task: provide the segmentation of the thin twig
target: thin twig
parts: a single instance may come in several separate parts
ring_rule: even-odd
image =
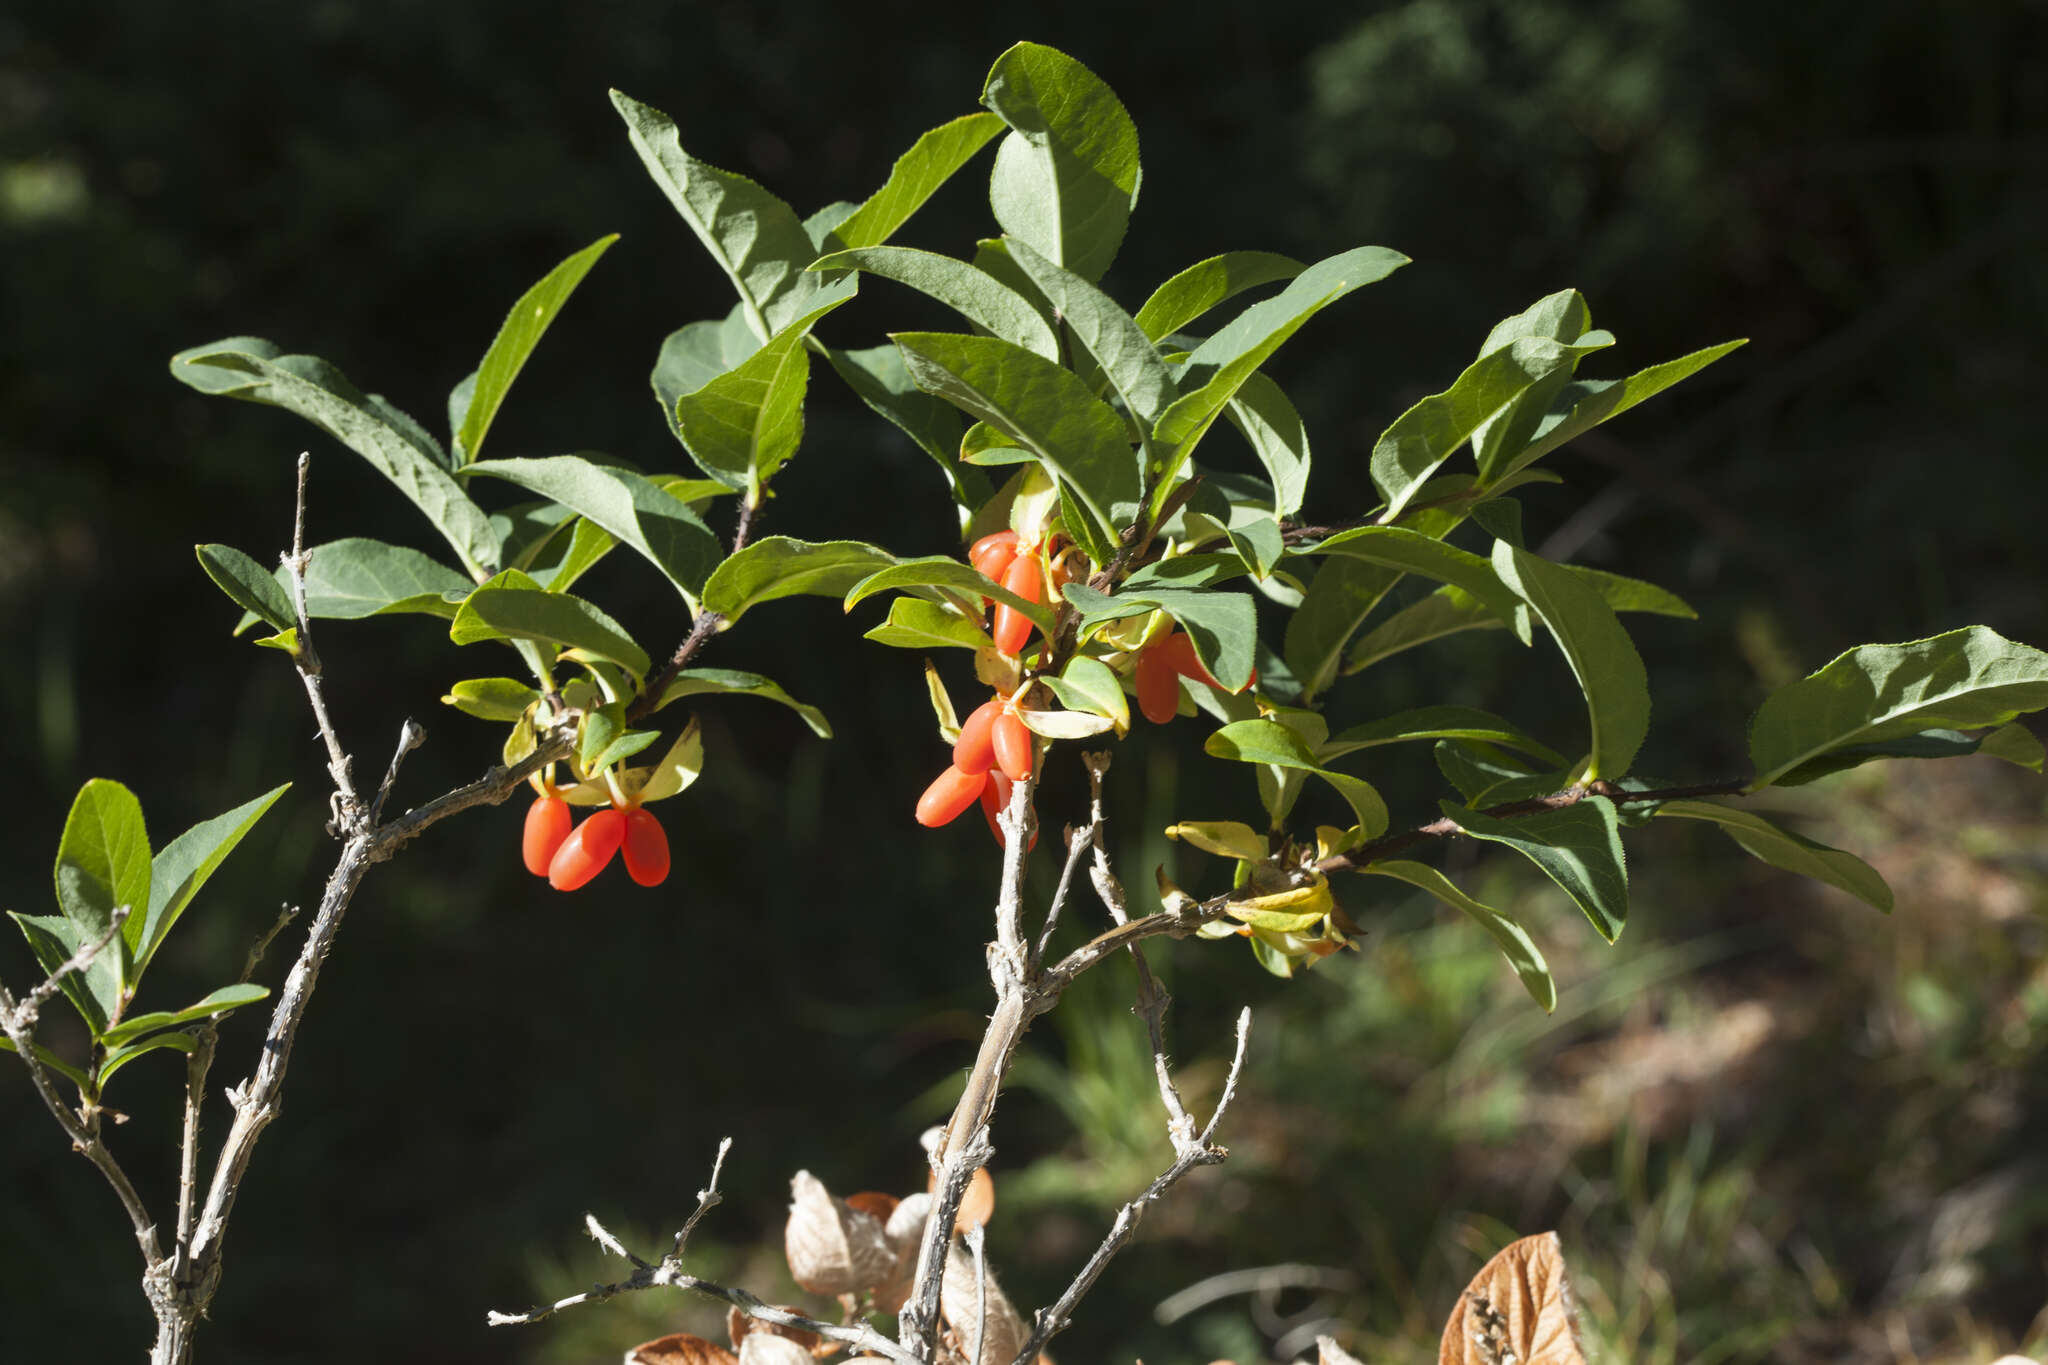
[[[322,668],[312,636],[305,586],[305,571],[310,561],[304,546],[307,487],[311,453],[302,451],[298,459],[292,549],[284,561],[290,582],[297,619],[297,635],[292,657],[303,681],[321,738],[327,747],[329,774],[335,786],[337,800],[336,821],[328,828],[336,835],[358,815],[358,799],[352,784],[350,761],[330,720],[324,695]]]
[[[425,742],[426,735],[424,728],[408,717],[402,725],[401,735],[369,814],[369,821],[373,826],[380,820],[385,803],[397,779],[401,765],[408,754]]]
[[[1049,1340],[1068,1326],[1074,1309],[1095,1283],[1111,1260],[1131,1241],[1146,1209],[1196,1166],[1218,1164],[1229,1156],[1227,1149],[1214,1145],[1210,1137],[1234,1098],[1247,1047],[1250,1012],[1247,1008],[1239,1016],[1236,1052],[1218,1105],[1199,1141],[1183,1147],[1176,1143],[1176,1159],[1142,1194],[1120,1208],[1107,1235],[1057,1301],[1034,1314],[1033,1331],[1011,1365],[1029,1365]]]
[[[711,638],[726,628],[726,618],[716,611],[700,610],[685,637],[667,662],[648,682],[625,714],[629,722],[640,720],[660,706],[663,695],[674,680]],[[761,504],[746,497],[741,503],[730,553],[736,555],[748,545],[761,510]]]
[[[969,1227],[963,1237],[973,1262],[976,1290],[975,1313],[975,1351],[971,1365],[984,1365],[987,1330],[987,1274],[985,1254],[985,1225],[977,1221]]]
[[[718,1187],[724,1162],[731,1148],[733,1139],[729,1135],[721,1139],[707,1186],[697,1192],[698,1205],[675,1235],[669,1256],[679,1259],[695,1226],[709,1210],[724,1201]]]

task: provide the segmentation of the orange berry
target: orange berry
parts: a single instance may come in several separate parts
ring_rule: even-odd
[[[1156,645],[1168,660],[1175,671],[1183,676],[1197,679],[1221,690],[1220,685],[1198,658],[1192,640],[1185,633],[1174,632]],[[1255,667],[1251,672],[1245,687],[1257,684],[1258,675]],[[1241,693],[1244,688],[1237,689]]]
[[[1003,574],[1017,555],[1020,537],[1014,530],[996,532],[977,541],[969,551],[969,562],[987,577],[1000,582]]]
[[[927,827],[936,827],[949,823],[975,802],[989,782],[987,772],[971,773],[949,765],[928,788],[918,801],[915,814],[916,821]]]
[[[537,876],[548,876],[551,859],[570,833],[573,818],[567,803],[560,798],[543,796],[536,799],[525,817],[522,845],[523,862],[527,870]]]
[[[619,850],[625,834],[626,818],[624,812],[608,808],[593,813],[564,840],[551,859],[548,869],[549,882],[556,890],[571,891],[585,885],[604,869]]]
[[[1032,628],[1031,619],[1007,604],[1000,603],[995,606],[992,621],[992,636],[999,653],[1012,656],[1019,654],[1028,642]],[[1043,599],[1044,583],[1041,569],[1036,554],[1020,554],[1005,572],[1001,583],[1004,588],[1027,601],[1037,603]]]
[[[629,875],[635,883],[644,887],[656,886],[667,878],[671,865],[670,849],[665,831],[658,818],[645,808],[637,807],[625,813],[622,846],[623,859]]]
[[[1140,710],[1148,721],[1161,725],[1171,722],[1177,714],[1180,700],[1180,674],[1168,652],[1158,642],[1139,651],[1135,680]]]
[[[963,724],[953,749],[953,766],[967,773],[987,772],[997,762],[997,754],[992,742],[991,727],[1002,712],[1001,700],[992,699],[976,709]]]
[[[1030,775],[1034,756],[1033,735],[1014,712],[1004,710],[995,717],[991,729],[991,741],[997,764],[1005,775],[1013,781],[1022,781]]]

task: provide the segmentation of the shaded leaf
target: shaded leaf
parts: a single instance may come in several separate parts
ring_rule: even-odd
[[[1532,606],[1562,649],[1587,700],[1591,736],[1588,778],[1617,778],[1625,775],[1649,730],[1650,702],[1646,670],[1629,636],[1596,590],[1568,569],[1497,540],[1492,561],[1502,580]]]
[[[1155,347],[1133,319],[1089,281],[1047,259],[1020,238],[1006,242],[1010,257],[1032,280],[1093,361],[1126,408],[1147,432],[1177,395],[1175,384]]]
[[[1565,807],[1504,819],[1488,816],[1447,801],[1442,803],[1443,812],[1472,837],[1500,843],[1524,855],[1570,895],[1604,939],[1613,943],[1625,924],[1627,909],[1627,876],[1614,803],[1603,797],[1589,796]]]
[[[1471,917],[1493,937],[1534,1001],[1547,1012],[1554,1011],[1557,1001],[1556,985],[1543,954],[1524,929],[1511,916],[1471,898],[1435,868],[1413,861],[1381,860],[1360,870],[1405,881]]]
[[[162,1011],[132,1016],[107,1031],[99,1040],[110,1047],[163,1029],[201,1020],[263,1000],[271,994],[268,988],[254,983],[239,983],[216,989],[194,1004],[177,1011]]]
[[[879,246],[838,252],[819,258],[812,270],[862,270],[907,285],[951,307],[973,323],[1048,360],[1058,363],[1059,340],[1035,306],[1008,286],[969,263],[937,253],[901,247]]]
[[[832,730],[824,714],[816,707],[799,702],[774,681],[758,674],[736,670],[699,668],[682,670],[662,695],[656,709],[691,695],[709,694],[754,696],[779,703],[795,711],[816,734],[825,739],[832,738]]]
[[[69,1080],[83,1092],[87,1086],[87,1078],[84,1072],[66,1062],[40,1043],[32,1043],[34,1053],[44,1066]],[[10,1039],[0,1034],[0,1051],[17,1054],[18,1050]]]
[[[161,1032],[123,1046],[111,1049],[103,1060],[99,1069],[99,1079],[103,1088],[113,1075],[139,1056],[155,1051],[168,1049],[190,1054],[196,1050],[197,1042],[191,1034],[180,1032]]]
[[[1563,386],[1527,441],[1518,448],[1504,448],[1490,466],[1481,470],[1490,483],[1504,479],[1578,436],[1681,381],[1747,343],[1744,339],[1722,343],[1645,369],[1623,380],[1577,381]]]
[[[119,1000],[119,970],[103,962],[121,949],[111,944],[85,972],[71,971],[58,980],[62,994],[74,1006],[95,1038],[106,1029],[111,1012]],[[88,942],[98,942],[99,934],[88,940],[78,924],[65,916],[29,916],[9,910],[45,973],[54,973]],[[79,876],[74,869],[69,875],[75,879]]]
[[[1366,837],[1376,837],[1387,828],[1388,814],[1383,800],[1370,784],[1360,779],[1323,768],[1308,743],[1287,726],[1270,720],[1245,720],[1226,725],[1209,736],[1204,751],[1217,757],[1294,769],[1313,774],[1333,786],[1351,807]]]
[[[278,631],[294,629],[297,615],[288,596],[275,577],[244,552],[223,544],[208,543],[195,546],[196,555],[203,569],[231,600]]]
[[[1318,749],[1318,756],[1326,761],[1359,749],[1397,742],[1451,738],[1473,740],[1517,748],[1554,766],[1564,764],[1565,758],[1504,718],[1477,708],[1441,704],[1407,710],[1341,731]]]
[[[1701,800],[1664,801],[1657,808],[1656,815],[1713,822],[1742,848],[1770,865],[1832,885],[1887,913],[1893,908],[1893,897],[1882,877],[1870,866],[1852,854],[1819,843],[1782,828],[1757,813]]]
[[[1278,517],[1290,517],[1302,507],[1312,458],[1305,426],[1291,401],[1275,382],[1261,372],[1248,375],[1224,411],[1247,440],[1273,483],[1273,510]]]

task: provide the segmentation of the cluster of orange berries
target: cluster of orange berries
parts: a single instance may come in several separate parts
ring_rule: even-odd
[[[596,810],[572,830],[573,818],[568,804],[550,790],[544,790],[526,814],[522,847],[524,865],[531,874],[546,877],[555,890],[572,891],[592,881],[621,851],[629,875],[639,886],[652,887],[665,880],[672,864],[667,837],[658,819],[642,806],[617,806]]]
[[[1032,770],[1036,742],[1016,712],[1014,699],[999,696],[979,706],[963,724],[953,749],[952,762],[929,787],[916,805],[916,820],[929,828],[947,824],[979,800],[992,833],[1000,845],[1007,842],[996,817],[1009,803],[1014,784],[1027,778]],[[1030,845],[1037,843],[1034,829]]]

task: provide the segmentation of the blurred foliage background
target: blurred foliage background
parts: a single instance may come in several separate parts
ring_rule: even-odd
[[[1144,197],[1109,287],[1131,304],[1191,260],[1241,246],[1314,257],[1372,240],[1417,263],[1318,321],[1278,362],[1318,444],[1309,512],[1334,520],[1370,505],[1364,456],[1393,415],[1454,377],[1493,321],[1560,287],[1582,287],[1629,369],[1738,334],[1751,346],[1556,462],[1568,483],[1527,498],[1532,544],[1665,583],[1701,607],[1698,624],[1633,617],[1661,702],[1645,770],[1706,778],[1740,770],[1743,720],[1762,692],[1864,639],[1905,640],[1976,621],[2046,644],[2048,21],[2038,4],[1434,0],[1170,10],[1109,2],[1035,12],[916,5],[220,3],[198,10],[130,1],[0,12],[0,683],[4,904],[41,913],[64,807],[84,778],[115,775],[141,793],[157,841],[288,776],[301,785],[210,888],[153,977],[167,1007],[226,979],[282,901],[310,902],[329,861],[319,754],[284,660],[238,643],[189,546],[224,539],[262,556],[288,542],[292,455],[314,441],[312,534],[427,542],[366,466],[283,413],[201,399],[164,374],[173,350],[239,332],[319,354],[432,425],[523,287],[603,232],[624,234],[553,329],[494,428],[497,454],[599,449],[655,467],[681,465],[644,380],[666,332],[727,308],[719,276],[637,166],[603,93],[615,85],[674,114],[692,151],[810,208],[867,194],[917,132],[972,108],[989,61],[1023,35],[1073,52],[1119,90],[1145,137]],[[2048,1341],[2048,858],[2039,781],[1977,759],[1863,773],[1825,793],[1806,828],[1874,859],[1900,892],[1890,920],[1677,830],[1636,839],[1636,915],[1620,949],[1600,948],[1556,893],[1464,848],[1447,856],[1527,917],[1568,987],[1555,1017],[1535,1012],[1481,935],[1424,907],[1353,887],[1365,950],[1282,984],[1234,949],[1185,943],[1154,955],[1179,999],[1170,1023],[1189,1090],[1213,1095],[1239,1004],[1258,1020],[1232,1164],[1173,1194],[1058,1348],[1066,1361],[1288,1356],[1334,1324],[1368,1362],[1424,1359],[1463,1280],[1512,1234],[1560,1227],[1597,1345],[1614,1361],[1975,1359]],[[606,1361],[640,1338],[716,1319],[698,1305],[641,1296],[534,1329],[486,1329],[484,1310],[524,1306],[615,1274],[578,1231],[585,1208],[649,1247],[687,1211],[719,1135],[737,1133],[724,1206],[697,1236],[701,1267],[789,1297],[775,1253],[788,1175],[807,1166],[840,1191],[921,1185],[917,1132],[944,1112],[981,1022],[990,851],[973,822],[925,833],[908,809],[939,762],[914,657],[865,644],[829,602],[801,599],[752,616],[708,661],[769,672],[836,720],[827,746],[777,707],[708,703],[709,774],[670,814],[681,870],[665,890],[556,896],[518,869],[515,808],[443,825],[358,897],[241,1203],[203,1360]],[[1039,1029],[1000,1126],[995,1257],[1020,1303],[1046,1302],[1167,1153],[1123,976],[1109,969]],[[19,1361],[132,1356],[150,1329],[114,1201],[0,1067],[0,1357]],[[430,725],[399,797],[416,801],[476,774],[498,737],[434,698],[497,664],[406,617],[322,629],[341,724],[364,764],[381,765],[405,715]],[[805,451],[771,511],[775,532],[865,535],[908,553],[952,550],[943,492],[923,457],[820,374]],[[1557,660],[1487,640],[1388,663],[1337,707],[1340,724],[1432,699],[1483,704],[1571,737],[1578,705]],[[1192,727],[1127,743],[1111,777],[1132,887],[1160,861],[1201,882],[1156,830],[1251,808],[1249,776],[1201,761]],[[157,1201],[169,1196],[177,1066],[127,1071],[118,1142]],[[617,558],[588,587],[653,643],[684,630],[666,587]],[[988,221],[970,172],[911,227],[910,243],[963,253]],[[841,345],[925,319],[917,300],[881,282],[824,328]],[[1374,770],[1402,816],[1433,808],[1427,762]],[[1214,1282],[1170,1325],[1152,1306],[1214,1274],[1265,1267],[1258,1293]],[[224,1033],[220,1084],[247,1070],[257,1025],[239,1018]],[[1055,777],[1042,807],[1054,820],[1079,784]],[[0,971],[23,983],[29,954],[4,944]]]

